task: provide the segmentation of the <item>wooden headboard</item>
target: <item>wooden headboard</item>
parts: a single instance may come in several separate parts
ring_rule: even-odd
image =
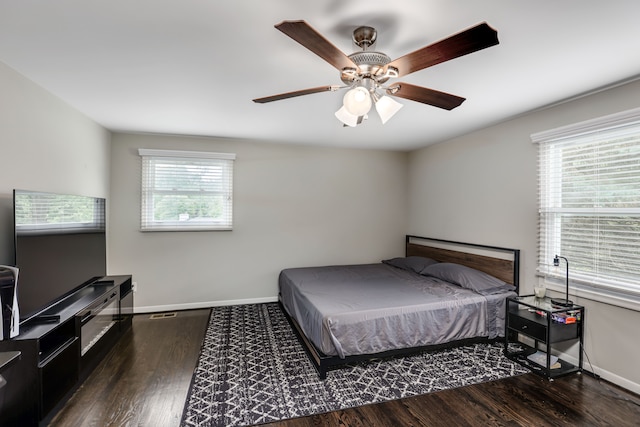
[[[420,256],[434,259],[440,262],[448,262],[460,264],[482,271],[500,279],[507,283],[514,285],[519,294],[519,260],[520,250],[507,248],[446,240],[416,236],[406,235],[406,256]]]

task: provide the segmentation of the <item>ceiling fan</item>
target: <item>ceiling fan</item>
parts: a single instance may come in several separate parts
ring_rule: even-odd
[[[384,53],[371,50],[377,40],[377,32],[373,27],[363,26],[354,29],[352,40],[362,51],[346,55],[303,20],[284,21],[274,26],[279,30],[323,59],[339,71],[343,86],[331,85],[305,89],[254,99],[255,103],[266,103],[304,95],[349,88],[343,99],[343,105],[334,115],[347,126],[356,126],[364,120],[374,104],[384,125],[403,105],[390,97],[399,97],[450,110],[460,105],[466,99],[451,94],[402,82],[389,82],[391,80],[464,55],[498,44],[497,32],[487,24],[483,23],[422,48],[394,60]]]

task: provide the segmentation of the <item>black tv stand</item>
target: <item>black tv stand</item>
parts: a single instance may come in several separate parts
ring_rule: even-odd
[[[112,279],[102,278],[91,283],[94,285],[112,285],[114,284],[114,280]]]
[[[119,339],[131,327],[133,312],[133,296],[131,275],[123,276],[108,276],[77,290],[69,297],[49,307],[39,315],[20,325],[20,334],[13,339],[0,341],[0,352],[15,351],[22,353],[20,359],[12,366],[13,380],[7,380],[7,384],[0,390],[0,426],[36,426],[46,424]]]
[[[55,323],[59,323],[61,318],[61,316],[56,314],[43,314],[35,317],[29,320],[30,325],[31,324],[36,324]]]

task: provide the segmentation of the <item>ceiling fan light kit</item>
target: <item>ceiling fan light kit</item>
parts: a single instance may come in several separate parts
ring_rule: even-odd
[[[388,96],[381,96],[375,104],[376,110],[383,124],[384,124],[403,107],[403,104],[396,101],[392,98]]]
[[[449,110],[458,107],[465,99],[451,94],[406,83],[397,82],[388,86],[384,86],[388,81],[455,58],[498,44],[497,32],[487,24],[483,23],[410,53],[392,61],[390,57],[384,53],[369,50],[377,41],[377,32],[373,27],[363,26],[356,28],[353,32],[352,41],[363,50],[347,56],[340,50],[304,21],[284,21],[274,27],[319,56],[339,71],[341,80],[346,86],[326,86],[289,92],[252,100],[258,103],[265,103],[310,94],[349,88],[343,98],[343,105],[334,115],[345,125],[353,127],[363,122],[374,103],[383,125],[402,108],[402,104],[390,97],[399,97]],[[378,89],[387,94],[381,96]]]
[[[362,86],[357,86],[347,91],[343,98],[343,106],[349,114],[356,116],[362,116],[368,113],[372,105],[371,95],[367,89]]]
[[[339,110],[334,113],[337,119],[341,121],[344,125],[348,126],[353,127],[357,126],[359,122],[359,117],[355,115],[351,114],[347,111],[345,106],[343,105]]]
[[[367,94],[375,103],[376,110],[381,120],[382,124],[384,124],[397,112],[404,106],[400,103],[388,96],[381,96],[376,93],[370,94],[372,95]],[[354,114],[347,108],[347,103],[345,100],[343,106],[334,115],[345,125],[352,127],[354,127],[361,123],[363,119],[367,119],[370,108],[370,104],[365,113],[360,115],[358,113]],[[351,89],[353,92],[355,89]]]

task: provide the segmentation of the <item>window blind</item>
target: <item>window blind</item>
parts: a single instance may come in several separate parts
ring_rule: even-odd
[[[141,231],[214,230],[231,230],[233,219],[233,169],[235,154],[227,153],[219,153],[140,149],[139,153],[142,159],[141,212]]]
[[[561,277],[564,270],[553,267],[552,260],[556,254],[567,258],[571,266],[572,281],[611,291],[640,295],[640,109],[532,136],[533,141],[538,143],[538,201],[539,205],[538,240],[538,269],[543,275]]]

